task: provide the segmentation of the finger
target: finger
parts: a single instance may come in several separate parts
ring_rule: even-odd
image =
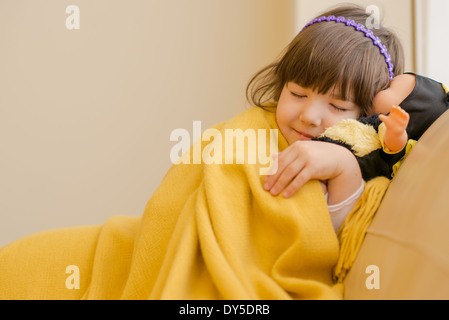
[[[279,167],[279,154],[281,153],[275,153],[277,154],[273,154],[272,157],[273,158],[272,163],[264,179],[264,189],[268,191],[272,184],[272,182],[275,178],[276,173],[280,170]]]
[[[391,108],[390,114],[397,115],[402,113],[403,111],[403,109],[399,106],[393,105],[392,110]]]
[[[292,148],[288,147],[287,149],[278,154],[277,161],[278,162],[273,164],[277,166],[276,168],[276,172],[273,174],[265,177],[265,183],[264,188],[265,190],[269,190],[273,187],[288,165],[296,158],[294,152],[292,152]]]
[[[386,115],[380,114],[379,115],[379,119],[383,122],[384,122],[388,121],[388,117]]]
[[[306,183],[311,179],[311,176],[310,171],[306,168],[304,168],[293,180],[283,192],[283,197],[288,198],[292,196]]]
[[[281,161],[284,157],[284,155],[288,152],[288,148],[283,151],[278,153],[273,154],[273,162],[264,180],[265,181],[264,188],[264,189],[269,190],[275,182],[280,174],[284,168],[284,166],[283,168],[285,162]]]
[[[391,130],[391,129],[395,127],[396,120],[395,119],[393,115],[393,118],[391,114],[387,116],[383,115],[379,115],[380,120],[384,123],[387,128]]]
[[[273,153],[271,157],[271,165],[268,170],[266,175],[265,180],[266,181],[269,177],[270,176],[274,175],[277,171],[278,165],[278,161],[279,153]]]
[[[399,106],[395,106],[395,110],[394,115],[397,120],[403,122],[407,122],[409,120],[409,116],[408,112],[407,112]]]
[[[296,161],[291,162],[278,179],[270,191],[272,195],[276,195],[275,196],[279,194],[294,180],[304,167],[305,163],[302,159],[296,159]]]
[[[387,129],[388,130],[396,134],[397,133],[398,134],[402,133],[402,131],[406,129],[409,121],[409,117],[408,113],[403,110],[402,108],[395,106],[393,106],[392,112],[386,117],[379,117],[384,123]]]
[[[394,106],[393,106],[389,115],[389,118],[396,119],[401,118],[402,111],[400,110],[403,110],[398,108],[400,107]]]

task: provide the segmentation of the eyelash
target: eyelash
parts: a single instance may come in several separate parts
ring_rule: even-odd
[[[338,112],[344,112],[348,110],[341,108],[340,108],[332,104],[329,104]],[[299,95],[295,93],[291,92],[291,93],[294,97],[301,98],[305,98],[308,96]]]
[[[308,96],[299,95],[295,93],[291,92],[291,94],[295,97],[300,98],[304,98]]]
[[[343,109],[336,106],[332,104],[330,105],[336,110],[338,111],[336,112],[343,112],[348,110],[344,109]]]

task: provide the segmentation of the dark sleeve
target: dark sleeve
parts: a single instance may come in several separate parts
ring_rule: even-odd
[[[357,160],[364,180],[368,181],[376,177],[383,176],[391,179],[393,165],[403,157],[405,153],[405,147],[401,152],[394,154],[389,154],[385,153],[382,149],[377,149],[366,155],[361,157],[357,157],[354,153],[352,147],[348,144],[341,141],[331,139],[327,137],[319,137],[312,140],[327,142],[337,144],[346,148],[353,153]]]
[[[365,156],[361,157],[356,157],[358,161],[362,174],[363,180],[368,181],[376,177],[382,176],[386,177],[390,179],[393,171],[393,165],[403,157],[405,153],[405,147],[402,151],[396,154],[389,154],[385,153],[382,149],[378,149],[372,152]]]
[[[381,148],[376,150],[377,146],[373,145],[370,153],[363,156],[357,156],[353,148],[356,143],[366,143],[363,139],[359,141],[356,139],[348,139],[343,136],[330,138],[326,136],[321,136],[312,140],[327,142],[337,144],[346,148],[356,157],[364,180],[368,181],[375,177],[384,176],[391,179],[393,165],[402,158],[405,153],[405,149],[400,153],[391,155],[384,152]],[[374,129],[377,135],[379,126],[382,122],[377,114],[371,116],[358,118],[357,121],[365,125]]]

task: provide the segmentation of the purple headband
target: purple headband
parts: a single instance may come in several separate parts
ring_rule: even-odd
[[[357,24],[354,20],[350,19],[346,19],[340,16],[338,17],[332,16],[323,16],[315,19],[306,24],[302,30],[315,23],[326,21],[334,21],[338,23],[343,23],[348,26],[352,26],[358,31],[360,31],[364,33],[366,37],[370,38],[377,47],[379,47],[381,54],[383,54],[385,58],[385,62],[387,63],[388,67],[389,75],[389,79],[392,80],[394,76],[393,69],[393,65],[391,62],[391,56],[387,52],[386,46],[382,45],[379,37],[375,36],[371,30],[365,28],[364,24]]]

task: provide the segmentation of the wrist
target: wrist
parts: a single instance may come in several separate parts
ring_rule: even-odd
[[[400,132],[394,136],[386,135],[384,137],[384,145],[387,149],[388,153],[394,153],[399,152],[406,146],[408,138],[408,136],[405,130],[401,131],[403,132]]]
[[[328,180],[328,185],[329,195],[328,204],[334,204],[342,202],[355,192],[360,188],[360,184],[363,180],[360,168],[357,160],[354,154],[346,148],[340,146],[338,150],[337,166],[334,177]]]

